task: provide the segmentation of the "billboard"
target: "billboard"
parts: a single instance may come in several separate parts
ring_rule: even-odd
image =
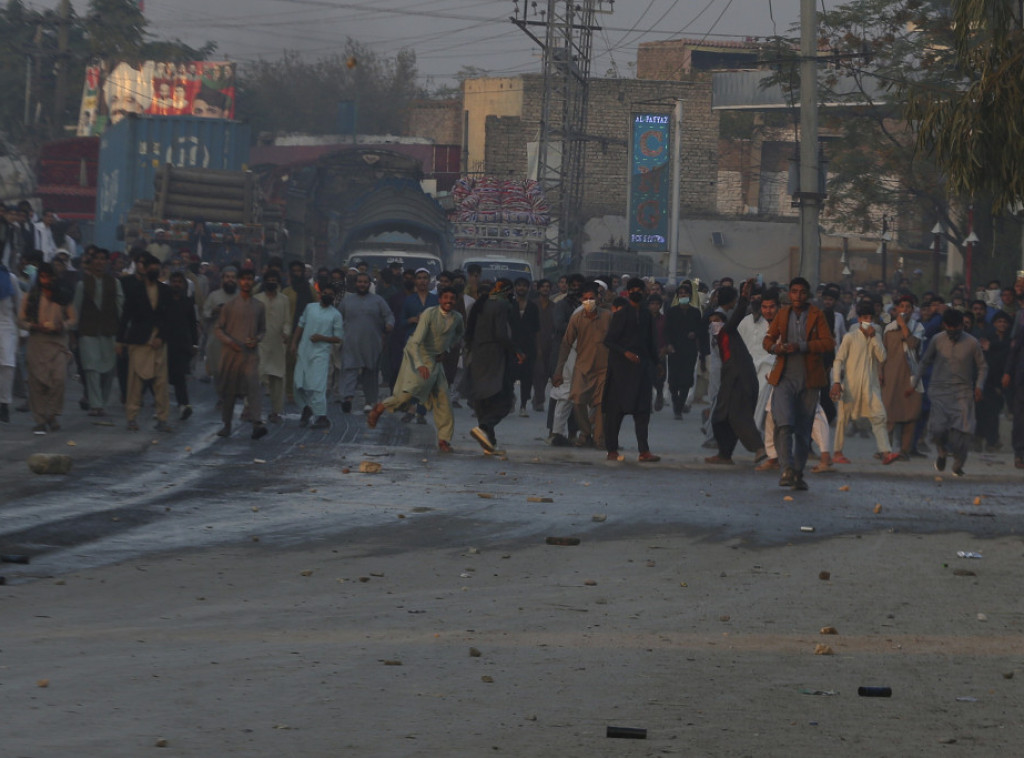
[[[630,187],[628,196],[629,248],[636,251],[655,252],[668,252],[670,189],[670,156],[671,118],[670,114],[644,113],[634,113],[632,119],[630,161]]]
[[[102,134],[106,127],[119,121],[129,114],[162,116],[184,115],[212,118],[233,119],[235,114],[235,63],[221,61],[196,61],[179,63],[147,61],[139,64],[120,62],[87,66],[77,132],[78,136],[96,136]]]

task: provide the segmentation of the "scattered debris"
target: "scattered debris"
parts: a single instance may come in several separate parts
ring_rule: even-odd
[[[553,503],[553,498],[547,497],[538,497],[532,496],[527,498],[527,502],[536,503]]]
[[[483,675],[485,676],[481,676],[481,681],[485,683],[492,683],[495,681],[494,680],[491,676],[487,675]]]
[[[952,573],[956,576],[976,576],[976,572],[966,569],[955,569]]]
[[[70,447],[74,447],[78,444],[72,440],[68,440],[66,444],[66,445]]]
[[[815,647],[814,651],[814,655],[833,655],[834,653],[833,649],[829,645],[818,643]]]
[[[843,485],[838,488],[840,492],[846,492],[850,491],[850,486],[848,485]]]
[[[973,703],[978,702],[978,698],[971,696],[959,696],[955,698],[956,702],[962,702]]]
[[[597,582],[594,580],[589,579],[584,581],[584,585],[587,586],[597,586]]]
[[[596,514],[592,516],[592,522],[601,523],[605,522],[607,519],[607,514]]]
[[[37,687],[42,688],[47,688],[50,683],[48,679],[41,679],[36,682]]]
[[[800,529],[801,532],[813,532],[815,531],[815,527],[811,526],[801,526]]]
[[[983,555],[979,552],[967,551],[958,551],[956,555],[960,558],[969,559],[982,559]]]
[[[478,492],[477,495],[479,498],[486,499],[494,499],[494,495],[490,493],[486,493]]]
[[[168,747],[169,743],[167,739],[162,738],[155,741],[155,747],[162,748]]]
[[[32,472],[41,475],[65,475],[70,472],[72,465],[72,457],[65,455],[37,453],[29,456],[27,460],[27,465]]]
[[[977,616],[977,620],[980,622],[987,622],[988,618],[987,614],[983,613],[978,613]]]
[[[727,615],[722,615],[719,617],[719,621],[725,623],[725,622],[729,622],[731,620],[731,616]]]
[[[474,647],[469,647],[469,657],[481,657],[482,655],[481,651]]]
[[[606,738],[641,739],[647,739],[647,729],[641,728],[607,726],[606,731]]]
[[[385,659],[382,663],[386,666],[401,666],[403,665],[401,660],[393,659]]]
[[[783,499],[784,501],[789,502],[793,501],[795,499],[791,496],[789,495],[785,495]]]
[[[835,690],[814,690],[805,688],[800,690],[801,694],[817,696],[838,696],[839,692]]]
[[[1003,678],[1008,680],[1013,678],[1014,676],[1014,671],[1010,671],[1008,672],[1004,672],[1002,675]]]
[[[383,466],[379,462],[369,461],[361,461],[359,468],[360,473],[369,474],[376,474],[380,472]]]
[[[300,572],[300,575],[304,577],[308,577],[313,575],[313,570],[311,570],[307,569]]]
[[[882,512],[882,505],[879,503],[874,506],[873,511],[876,515]]]
[[[581,541],[580,538],[572,537],[547,537],[545,541],[547,545],[566,546],[575,546],[579,545]]]
[[[862,697],[892,697],[892,691],[890,687],[884,686],[862,686],[858,688],[858,695]]]
[[[977,506],[981,505],[982,499],[980,496],[979,497],[975,497],[973,501],[973,505]]]
[[[829,571],[820,571],[818,576],[819,580],[826,581],[830,580],[831,575]]]
[[[838,633],[837,629],[832,626],[825,626],[820,629],[820,634],[825,635],[837,635]]]
[[[266,464],[267,460],[259,458],[254,458],[253,461],[254,464]]]

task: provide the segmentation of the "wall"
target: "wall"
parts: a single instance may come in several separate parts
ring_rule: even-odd
[[[632,113],[641,111],[670,112],[676,99],[683,98],[681,209],[689,213],[707,213],[716,210],[716,198],[718,116],[711,111],[711,82],[665,82],[628,79],[595,79],[590,81],[583,203],[584,218],[625,212],[629,165],[628,144]],[[506,106],[514,94],[520,99],[521,111],[515,114],[491,113],[495,118],[483,118],[486,142],[481,149],[473,146],[471,125],[470,160],[472,166],[477,155],[482,155],[481,168],[485,173],[504,177],[527,178],[526,145],[537,140],[542,102],[542,76],[528,75],[517,79],[517,88],[507,87],[508,80],[480,79],[465,82],[467,98],[470,92],[490,87],[488,97],[495,98],[495,92],[504,92],[507,97],[498,99],[497,105]],[[473,96],[471,110],[468,98],[466,108],[472,115],[471,124],[478,119],[477,105],[483,102],[482,96]],[[561,113],[561,104],[553,101],[552,112]]]
[[[410,104],[408,111],[408,121],[406,134],[429,139],[436,144],[447,145],[456,145],[462,143],[462,102],[458,99],[441,101],[417,100]]]
[[[487,116],[521,116],[523,109],[523,78],[489,78],[468,79],[463,82],[463,93],[462,104],[465,132],[463,139],[458,141],[463,145],[466,156],[466,163],[463,167],[468,173],[480,173],[485,171],[486,132]]]

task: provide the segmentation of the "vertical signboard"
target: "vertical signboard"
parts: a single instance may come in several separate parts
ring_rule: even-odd
[[[669,241],[670,156],[671,116],[666,113],[634,113],[632,117],[630,173],[630,186],[628,198],[629,246],[633,251],[662,252],[668,251]]]

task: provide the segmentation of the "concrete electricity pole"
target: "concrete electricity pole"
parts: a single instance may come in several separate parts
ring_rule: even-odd
[[[822,196],[819,192],[819,170],[817,88],[817,33],[815,0],[801,0],[801,17],[800,105],[801,109],[800,132],[800,275],[809,281],[813,289],[820,281],[820,252],[819,219]]]

